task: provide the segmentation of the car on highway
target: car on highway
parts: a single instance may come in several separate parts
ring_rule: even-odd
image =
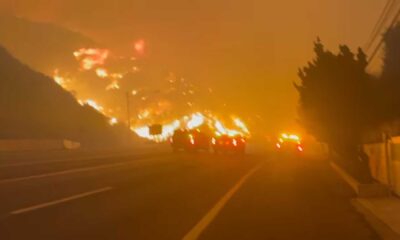
[[[246,145],[246,141],[245,137],[237,135],[237,136],[220,135],[212,138],[212,146],[214,153],[234,153],[243,154],[245,153]]]
[[[294,134],[288,134],[284,133],[278,138],[278,142],[276,144],[276,148],[278,152],[283,153],[302,153],[304,150],[300,137]]]
[[[199,130],[201,129],[185,130],[180,129],[175,131],[171,139],[170,140],[172,148],[174,152],[177,152],[181,150],[190,152],[194,152],[202,150],[205,151],[209,151],[210,149],[211,137],[206,132]]]

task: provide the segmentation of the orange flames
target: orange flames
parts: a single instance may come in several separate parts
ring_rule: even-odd
[[[114,80],[110,83],[110,84],[106,86],[106,90],[116,90],[120,89],[120,87],[118,81]]]
[[[80,65],[82,69],[86,70],[90,70],[97,66],[105,65],[104,64],[105,62],[109,56],[109,51],[108,49],[88,48],[81,48],[73,53],[73,54],[78,61],[80,61]]]
[[[113,117],[109,119],[109,124],[112,126],[118,124],[118,122],[119,122],[117,118]]]
[[[96,71],[96,75],[100,78],[107,78],[109,75],[107,70],[103,68],[97,68]]]
[[[173,135],[174,131],[180,128],[185,129],[195,129],[203,125],[207,124],[209,128],[214,130],[215,135],[220,135],[237,136],[237,135],[250,137],[250,133],[245,123],[238,118],[234,118],[233,122],[237,129],[230,129],[226,127],[222,122],[215,117],[211,116],[207,116],[199,112],[197,112],[187,116],[185,116],[179,119],[174,120],[171,122],[163,125],[163,132],[159,135],[151,135],[148,126],[144,126],[136,128],[131,129],[139,136],[146,139],[158,142],[166,141]]]
[[[162,133],[159,135],[150,135],[149,128],[147,125],[130,128],[140,137],[145,138],[153,141],[160,142],[166,141],[173,135],[174,131],[181,128],[190,130],[205,126],[212,130],[215,135],[222,135],[237,136],[235,135],[250,136],[249,130],[244,122],[238,118],[232,118],[231,128],[226,127],[225,122],[210,114],[204,114],[200,112],[193,113],[173,120],[163,124]],[[113,65],[107,62],[117,58],[110,59],[111,51],[107,49],[93,48],[82,48],[72,53],[80,65],[79,71],[92,71],[99,78],[109,82],[107,86],[105,83],[105,90],[121,90],[120,80],[132,73],[136,73],[142,71],[139,67],[130,65],[124,72],[115,72],[112,67]],[[146,89],[138,88],[140,89],[128,89],[127,92],[136,97],[143,104],[147,104],[147,108],[139,109],[135,120],[142,122],[154,122],[166,112],[171,112],[171,103],[166,99],[157,100],[157,104],[150,105],[152,98],[150,95],[146,95]],[[178,93],[179,83],[185,87],[180,93],[186,99],[183,103],[192,108],[198,107],[191,97],[196,95],[200,91],[195,91],[192,84],[188,81],[171,73],[167,79],[169,93],[174,92]],[[82,106],[86,105],[91,107],[108,118],[108,123],[112,126],[120,123],[119,119],[115,117],[119,109],[106,109],[92,98],[83,100],[78,97],[77,101]],[[58,69],[54,69],[53,78],[56,83],[68,91],[75,90],[71,87],[73,78],[63,77]],[[138,56],[144,53],[145,48],[145,44],[144,40],[139,40],[134,43],[134,49]],[[136,57],[130,57],[130,61],[136,61]],[[208,93],[213,93],[212,89],[208,87]]]
[[[67,82],[70,80],[68,79],[67,79],[62,76],[61,75],[58,69],[55,69],[53,74],[53,78],[56,83],[62,87],[62,88],[67,89]]]

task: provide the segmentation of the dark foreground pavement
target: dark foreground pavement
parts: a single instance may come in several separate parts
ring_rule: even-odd
[[[334,240],[345,239],[357,240],[366,239],[380,239],[361,215],[355,211],[349,200],[355,196],[351,189],[332,171],[326,162],[309,158],[299,158],[274,156],[258,171],[248,181],[226,205],[222,212],[202,235],[201,239],[215,240],[220,239],[269,239],[274,240],[285,239],[330,239]]]
[[[349,188],[333,173],[324,161],[306,158],[250,155],[241,157],[206,154],[155,154],[124,156],[76,161],[71,160],[56,162],[47,161],[15,165],[0,165],[0,240],[39,239],[133,239],[146,240],[183,239],[195,239],[190,234],[199,223],[206,218],[206,225],[200,233],[199,239],[329,239],[379,239],[361,215],[354,210],[349,201],[353,194]],[[215,211],[215,206],[221,206],[220,211]]]

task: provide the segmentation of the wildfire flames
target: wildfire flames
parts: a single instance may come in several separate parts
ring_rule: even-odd
[[[115,80],[113,81],[108,85],[106,86],[106,90],[116,90],[120,89],[120,87],[118,81]]]
[[[78,101],[83,107],[83,105],[87,105],[93,108],[99,112],[104,114],[104,108],[95,102],[94,100],[90,99],[85,101],[79,100]]]
[[[149,126],[145,126],[131,129],[139,136],[153,141],[160,142],[167,141],[173,134],[175,130],[180,129],[195,129],[203,125],[207,125],[211,129],[213,130],[216,135],[222,135],[237,136],[237,135],[250,137],[250,133],[244,122],[237,118],[233,118],[233,122],[237,129],[230,129],[224,126],[222,122],[215,117],[211,116],[207,116],[201,113],[197,112],[188,116],[185,116],[179,119],[174,120],[171,122],[163,125],[163,132],[159,135],[151,135],[150,132]]]
[[[112,126],[118,124],[118,122],[119,122],[117,118],[113,117],[109,119],[109,124]]]
[[[123,95],[128,91],[132,97],[136,97],[137,100],[141,99],[141,105],[147,105],[147,107],[137,109],[136,119],[130,119],[135,123],[131,129],[134,132],[140,137],[157,142],[165,141],[172,136],[175,130],[180,129],[186,129],[190,130],[205,126],[214,132],[215,135],[225,135],[234,136],[239,135],[249,137],[250,133],[245,123],[236,117],[232,119],[231,128],[227,128],[221,120],[209,113],[205,114],[197,112],[175,119],[162,125],[162,133],[159,135],[150,135],[149,126],[142,123],[161,121],[154,118],[158,116],[164,116],[165,112],[171,111],[172,102],[165,99],[158,100],[152,103],[148,102],[150,97],[143,88],[136,89],[132,88],[127,90],[124,89]],[[114,71],[108,66],[110,61],[117,59],[128,59],[129,63],[132,64],[137,61],[137,57],[131,57],[127,58],[114,56],[110,59],[111,51],[107,49],[91,48],[82,48],[72,53],[79,64],[79,72],[93,71],[95,77],[110,81],[103,83],[106,91],[113,90],[122,90],[119,81],[125,77],[128,73],[134,74],[140,71],[139,67],[130,65],[125,72]],[[193,89],[194,85],[183,78],[178,78],[175,74],[170,73],[166,80],[167,84],[165,93],[174,93],[183,96],[187,99],[185,105],[191,108],[194,106],[192,100],[188,99],[197,92]],[[121,108],[105,108],[92,98],[80,97],[74,94],[77,98],[77,102],[83,106],[89,106],[108,118],[108,123],[112,126],[120,123],[120,121],[116,116]],[[73,84],[72,78],[68,78],[61,75],[59,69],[55,69],[53,73],[53,78],[56,83],[68,91],[74,91]],[[144,53],[145,45],[144,40],[139,40],[134,43],[134,49],[138,56]],[[210,87],[205,90],[210,94],[213,92]],[[136,126],[141,122],[142,126]]]
[[[96,71],[97,76],[100,78],[107,78],[109,76],[107,70],[103,68],[97,68]]]
[[[68,79],[66,79],[60,75],[59,70],[57,69],[55,69],[53,74],[53,78],[56,83],[65,89],[67,88],[66,84],[67,80]]]
[[[83,48],[76,51],[73,54],[77,60],[81,62],[81,68],[85,70],[90,70],[97,66],[105,65],[104,64],[105,62],[109,56],[109,49]]]

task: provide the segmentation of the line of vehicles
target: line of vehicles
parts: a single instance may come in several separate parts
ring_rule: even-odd
[[[177,129],[170,139],[170,142],[173,152],[185,151],[190,152],[204,151],[207,152],[212,151],[217,154],[220,153],[226,153],[245,154],[247,142],[246,136],[238,135],[231,136],[226,134],[213,134],[209,131],[202,129],[195,129],[191,130],[181,129]],[[275,145],[275,150],[279,153],[302,154],[304,150],[300,137],[294,134],[283,133],[279,136]]]
[[[171,146],[174,152],[183,151],[193,152],[200,151],[209,151],[211,150],[215,153],[229,153],[244,154],[246,147],[246,137],[239,135],[234,136],[224,135],[216,135],[200,129],[189,130],[180,129],[176,130],[170,140]]]

